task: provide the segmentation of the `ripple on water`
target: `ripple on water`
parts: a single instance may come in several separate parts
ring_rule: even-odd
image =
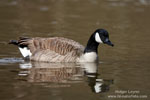
[[[21,63],[25,61],[21,58],[1,58],[0,61],[0,65],[4,64],[17,63]]]

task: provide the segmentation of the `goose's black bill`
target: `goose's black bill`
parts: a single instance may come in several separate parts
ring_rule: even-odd
[[[109,39],[107,42],[104,43],[113,47],[115,45],[113,44],[112,43]]]

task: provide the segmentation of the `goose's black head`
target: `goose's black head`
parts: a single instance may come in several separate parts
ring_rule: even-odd
[[[97,29],[91,36],[84,51],[84,53],[89,52],[96,52],[97,54],[97,49],[99,44],[108,44],[106,45],[114,46],[109,39],[109,35],[107,31],[104,29]]]
[[[112,46],[114,46],[109,39],[109,35],[107,31],[104,29],[97,29],[94,33],[94,37],[96,42],[98,43],[102,43]]]

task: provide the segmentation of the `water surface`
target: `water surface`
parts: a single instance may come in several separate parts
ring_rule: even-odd
[[[150,90],[149,80],[150,72],[149,64],[150,54],[149,52],[150,48],[150,33],[149,27],[150,25],[149,21],[150,15],[150,1],[148,0],[73,0],[38,0],[34,1],[28,0],[1,0],[0,3],[0,74],[0,99],[5,100],[54,100],[111,100],[115,99],[122,100],[124,97],[128,100],[134,100],[132,99],[140,100],[144,99],[149,100]],[[81,43],[81,44],[86,45],[88,38],[97,28],[104,28],[108,30],[110,34],[110,39],[115,45],[113,48],[106,45],[100,45],[99,50],[100,63],[97,65],[85,64],[81,65],[77,64],[48,64],[28,62],[24,61],[16,47],[7,44],[10,39],[16,39],[20,36],[35,37],[41,37],[60,36],[72,39]],[[139,93],[131,93],[131,91],[137,91]],[[120,95],[123,97],[114,97]],[[124,92],[130,91],[128,94]]]

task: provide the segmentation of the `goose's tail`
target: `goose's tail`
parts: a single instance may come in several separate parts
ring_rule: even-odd
[[[24,58],[31,58],[29,57],[33,54],[29,51],[31,50],[28,48],[28,43],[26,42],[32,38],[22,37],[20,37],[19,40],[11,40],[10,39],[9,44],[13,44],[17,46],[18,46],[19,49],[21,53]]]

